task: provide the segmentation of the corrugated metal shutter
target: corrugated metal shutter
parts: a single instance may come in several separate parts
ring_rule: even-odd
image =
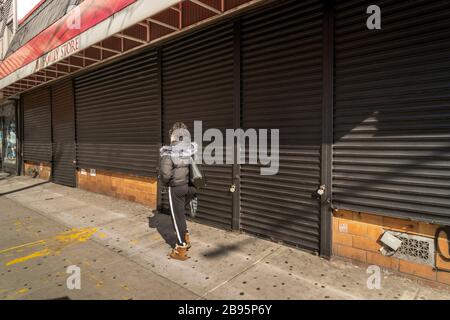
[[[366,28],[366,9],[370,3],[366,1],[338,1],[336,24],[336,78],[334,172],[334,203],[336,207],[446,224],[450,224],[450,79],[449,75],[450,67],[450,2],[425,0],[401,1],[392,0],[379,2],[382,12],[382,30],[371,31]]]
[[[53,136],[53,181],[56,183],[73,187],[76,187],[75,170],[75,166],[73,162],[75,159],[75,127],[74,100],[72,82],[71,80],[66,80],[52,86],[52,114]]]
[[[163,123],[164,141],[168,143],[168,132],[175,121],[182,121],[187,124],[193,137],[193,120],[203,121],[203,130],[210,128],[224,129],[233,127],[233,31],[232,24],[227,23],[220,26],[209,29],[177,41],[166,46],[163,50]],[[196,219],[201,222],[231,229],[232,207],[232,196],[229,190],[232,180],[232,165],[204,165],[203,169],[208,182],[207,188],[199,192],[198,214]],[[164,206],[167,208],[167,200]]]
[[[43,88],[24,95],[22,100],[23,104],[24,138],[24,144],[23,149],[25,161],[47,162],[51,162],[52,158],[52,143],[51,120],[51,105],[50,92],[48,88]]]
[[[244,129],[257,128],[280,129],[280,165],[279,174],[272,176],[261,176],[259,166],[243,165],[241,175],[241,220],[242,230],[289,243],[311,251],[319,251],[320,237],[320,210],[318,200],[311,197],[320,185],[321,114],[322,102],[322,73],[323,9],[320,1],[292,1],[286,4],[257,13],[242,19],[242,118]]]
[[[131,58],[117,62],[75,79],[76,114],[77,124],[77,163],[79,167],[102,169],[135,174],[143,176],[155,176],[156,171],[160,134],[160,120],[157,54],[153,51],[140,54]]]

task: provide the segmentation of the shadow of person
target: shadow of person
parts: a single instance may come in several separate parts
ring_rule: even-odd
[[[157,228],[156,229],[161,236],[167,244],[174,248],[177,241],[172,219],[170,215],[165,214],[155,211],[152,216],[148,217],[149,223],[149,227],[153,229]]]

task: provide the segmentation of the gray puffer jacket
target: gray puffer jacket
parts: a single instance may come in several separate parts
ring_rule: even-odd
[[[177,141],[168,146],[162,147],[160,151],[161,158],[160,167],[160,179],[165,186],[170,186],[172,187],[185,185],[189,183],[189,165],[192,158],[195,154],[197,150],[197,143]]]

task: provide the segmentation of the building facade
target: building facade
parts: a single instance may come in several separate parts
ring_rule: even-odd
[[[23,174],[49,179],[57,183],[134,201],[165,210],[166,198],[157,181],[159,148],[168,141],[168,130],[175,121],[184,121],[191,129],[195,120],[202,121],[203,129],[280,129],[280,171],[274,176],[261,176],[258,165],[218,164],[203,166],[209,185],[199,193],[199,212],[196,221],[222,228],[250,233],[328,257],[338,256],[369,264],[374,264],[432,281],[450,284],[450,153],[449,38],[450,3],[439,1],[380,1],[381,29],[368,29],[368,1],[292,1],[243,1],[239,3],[206,1],[201,2],[213,8],[230,5],[229,13],[210,18],[192,9],[196,2],[186,1],[171,11],[190,5],[191,14],[172,21],[188,27],[172,35],[166,33],[158,40],[93,64],[54,70],[56,77],[47,83],[26,86],[18,92],[6,90],[10,97],[19,97],[19,166]],[[402,240],[402,248],[393,255],[382,255],[380,238],[387,230]],[[116,50],[103,47],[102,54]]]

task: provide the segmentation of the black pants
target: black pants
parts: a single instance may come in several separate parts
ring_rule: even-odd
[[[182,185],[184,186],[169,187],[169,201],[173,222],[177,237],[177,241],[178,245],[184,245],[185,239],[185,235],[187,231],[186,216],[186,207],[188,203],[192,200],[196,193],[196,188],[188,185]]]

